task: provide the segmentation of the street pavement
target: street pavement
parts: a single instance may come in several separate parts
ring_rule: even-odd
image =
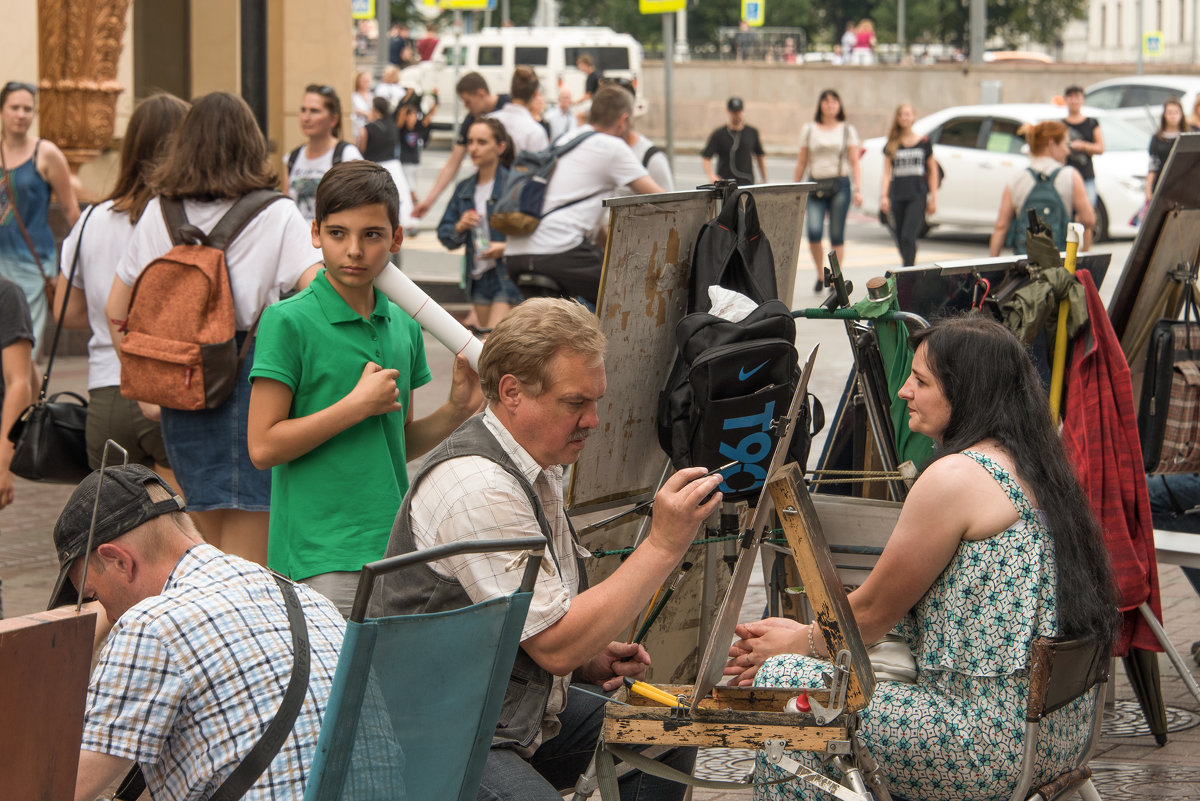
[[[1167,747],[1157,748],[1147,732],[1138,733],[1139,715],[1129,705],[1132,692],[1119,667],[1111,687],[1114,704],[1106,714],[1106,731],[1095,763],[1097,785],[1104,799],[1200,799],[1200,703],[1190,695],[1166,659],[1162,658],[1162,682],[1173,730]],[[50,534],[55,520],[71,489],[63,485],[37,484],[17,479],[15,503],[0,512],[0,573],[4,615],[13,616],[37,611],[45,607],[57,570]],[[798,348],[803,355],[817,342],[821,347],[811,387],[831,412],[853,363],[842,322],[798,320]],[[867,279],[898,265],[897,253],[887,232],[876,221],[852,211],[849,223],[844,271],[859,289],[855,299],[861,296]],[[1192,641],[1200,638],[1200,601],[1176,566],[1159,564],[1166,631],[1191,666],[1188,650]],[[460,256],[444,252],[431,229],[406,238],[403,249],[403,270],[419,280],[454,280]],[[918,262],[986,257],[986,236],[938,231],[919,245]],[[428,335],[425,343],[434,381],[414,394],[414,409],[418,417],[441,405],[448,391],[451,355]],[[737,778],[748,768],[748,753],[713,750],[702,753],[701,770],[709,777]],[[86,358],[79,355],[56,359],[51,391],[86,390]],[[812,293],[812,268],[805,246],[801,254],[792,309],[816,305],[821,296]],[[1101,291],[1106,300],[1116,285],[1131,242],[1114,242],[1095,248],[1113,253],[1113,265]],[[704,182],[696,155],[677,157],[680,188]],[[419,187],[429,187],[444,154],[434,150],[425,154]],[[696,790],[692,798],[717,801],[749,798],[749,791]],[[769,176],[776,180],[790,180],[791,160],[768,158]],[[755,617],[763,608],[763,595],[751,592],[744,608],[744,617]],[[434,225],[449,194],[448,189],[430,219]],[[622,368],[610,360],[610,370]]]

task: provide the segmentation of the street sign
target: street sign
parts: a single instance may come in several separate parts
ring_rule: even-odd
[[[639,10],[642,15],[672,13],[685,10],[687,0],[639,0]]]
[[[1143,38],[1143,54],[1148,57],[1160,57],[1165,55],[1165,43],[1164,36],[1162,31],[1149,31],[1144,33]]]
[[[352,18],[357,20],[366,19],[372,19],[376,17],[375,0],[352,0],[351,4],[352,14]]]
[[[751,26],[757,27],[764,25],[764,11],[765,0],[742,0],[741,5],[741,19]]]
[[[487,0],[441,0],[437,4],[441,8],[449,10],[474,10],[478,11],[487,9],[489,4]]]

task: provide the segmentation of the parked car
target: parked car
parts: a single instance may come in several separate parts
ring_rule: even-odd
[[[1200,75],[1167,75],[1128,76],[1101,81],[1085,88],[1085,102],[1088,106],[1108,110],[1115,116],[1134,124],[1152,134],[1157,130],[1164,102],[1172,97],[1180,97],[1185,116],[1190,116],[1197,94],[1200,90]]]
[[[916,132],[931,137],[934,155],[943,172],[936,213],[928,219],[929,226],[950,225],[990,232],[994,224],[1004,188],[1029,161],[1027,145],[1017,132],[1021,124],[1065,117],[1065,108],[1049,104],[992,104],[946,108],[918,120],[913,127]],[[1105,142],[1105,153],[1093,159],[1099,197],[1095,242],[1111,237],[1134,237],[1138,230],[1128,222],[1144,203],[1144,182],[1147,171],[1149,135],[1106,112],[1085,106],[1082,113],[1099,119]],[[864,212],[878,213],[885,137],[865,140],[861,160]]]
[[[635,90],[635,116],[645,113],[647,105],[640,82],[643,50],[640,43],[630,35],[601,27],[524,28],[505,27],[485,29],[458,37],[448,36],[440,41],[433,59],[410,66],[401,71],[401,84],[427,94],[436,87],[442,100],[432,124],[439,129],[452,127],[458,114],[464,113],[457,104],[454,89],[458,76],[474,70],[484,76],[492,93],[508,93],[514,68],[521,65],[532,67],[538,76],[547,105],[554,106],[560,86],[567,88],[576,99],[583,94],[586,75],[575,66],[580,54],[589,53],[603,77],[630,80]]]

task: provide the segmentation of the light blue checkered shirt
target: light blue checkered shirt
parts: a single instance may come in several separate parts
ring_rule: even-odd
[[[91,678],[82,749],[134,760],[142,766],[153,799],[184,801],[207,799],[250,751],[278,710],[293,667],[292,640],[283,596],[268,570],[203,544],[190,548],[174,568],[161,594],[142,601],[123,614],[113,629]],[[308,690],[293,731],[269,767],[244,797],[248,801],[293,801],[302,797],[343,636],[345,622],[326,599],[303,586],[295,587],[307,619],[311,664]]]

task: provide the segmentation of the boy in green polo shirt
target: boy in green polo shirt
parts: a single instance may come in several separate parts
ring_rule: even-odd
[[[410,393],[431,380],[419,324],[375,288],[373,282],[402,244],[397,190],[389,172],[368,160],[337,164],[323,177],[316,195],[312,239],[322,249],[325,267],[305,290],[264,310],[258,326],[247,434],[250,458],[259,469],[272,468],[268,566],[281,574],[308,584],[331,599],[348,616],[362,565],[383,557],[393,521],[408,485],[406,462],[431,450],[483,403],[478,378],[461,355],[456,359],[449,401],[427,417],[414,421]]]

